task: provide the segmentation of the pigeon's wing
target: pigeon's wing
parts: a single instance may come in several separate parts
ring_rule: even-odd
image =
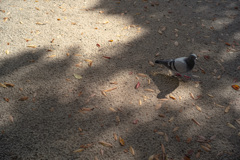
[[[176,58],[174,62],[174,65],[177,72],[184,73],[188,71],[188,67],[186,61],[187,57],[183,57],[179,58]]]

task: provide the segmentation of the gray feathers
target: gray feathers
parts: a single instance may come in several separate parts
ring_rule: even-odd
[[[196,61],[197,57],[195,54],[192,54],[188,57],[182,57],[174,59],[166,60],[156,60],[155,63],[162,64],[166,66],[168,68],[172,70],[180,73],[184,73],[188,72],[192,70],[195,64],[195,59]]]

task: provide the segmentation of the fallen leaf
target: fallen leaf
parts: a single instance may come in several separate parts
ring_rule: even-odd
[[[24,101],[28,99],[29,98],[25,96],[21,98],[20,97],[19,101]]]
[[[13,116],[9,115],[9,118],[12,123],[14,122]]]
[[[179,142],[180,142],[180,138],[177,134],[176,136],[176,140]]]
[[[119,123],[120,121],[120,117],[118,116],[116,116],[116,122]]]
[[[166,154],[164,145],[162,144],[161,143],[161,147],[163,154]]]
[[[225,45],[230,46],[232,45],[227,42],[225,42]]]
[[[192,138],[190,137],[188,138],[187,138],[186,142],[189,144],[192,140]]]
[[[169,122],[172,122],[174,119],[174,117],[171,117],[169,120]]]
[[[34,45],[27,45],[27,47],[32,48],[36,48],[36,46]]]
[[[77,79],[82,79],[82,76],[75,73],[74,72],[74,77]]]
[[[14,87],[14,84],[8,83],[3,83],[8,87]]]
[[[205,150],[205,151],[210,152],[210,148],[207,147],[203,145],[200,146]]]
[[[83,131],[79,126],[78,130],[81,132]]]
[[[8,19],[8,17],[5,17],[3,19],[5,23]]]
[[[166,116],[163,114],[159,114],[160,117],[164,118]]]
[[[144,89],[145,91],[152,92],[156,92],[152,89]]]
[[[141,73],[136,74],[140,77],[147,77],[147,75],[142,73]]]
[[[154,63],[152,61],[148,61],[149,65],[152,65],[150,66],[154,67]]]
[[[164,137],[166,142],[170,141],[169,140],[168,136],[165,132]]]
[[[85,59],[84,61],[88,62],[88,66],[91,67],[93,62],[93,61],[89,59]]]
[[[120,137],[119,138],[119,142],[123,147],[125,144],[124,140]]]
[[[116,82],[110,82],[110,84],[119,84]]]
[[[52,58],[57,56],[55,55],[52,55],[48,56],[48,58]]]
[[[4,88],[8,87],[7,86],[1,83],[0,82],[0,86]]]
[[[72,152],[77,153],[84,151],[84,149],[82,148],[80,149],[78,149]]]
[[[198,151],[196,155],[196,158],[199,158],[200,156],[200,151]]]
[[[179,128],[180,127],[175,127],[173,130],[173,132],[176,132]]]
[[[113,40],[109,40],[109,42],[113,42]]]
[[[235,129],[237,128],[230,123],[227,123],[227,125],[231,128]]]
[[[100,47],[100,44],[96,44],[97,47]]]
[[[71,25],[76,25],[76,22],[71,22]]]
[[[170,98],[174,100],[176,100],[176,98],[174,96],[170,95],[169,96]]]
[[[101,148],[100,152],[103,157],[104,152]]]
[[[100,92],[105,96],[107,96],[105,92],[103,91]]]
[[[135,155],[135,152],[133,148],[132,147],[131,145],[129,149],[129,151],[133,154],[131,155]]]
[[[135,87],[135,89],[138,89],[140,87],[140,83],[138,82]]]
[[[118,138],[116,133],[113,133],[114,139],[116,142]]]
[[[116,87],[102,91],[105,92],[109,92],[118,88]]]
[[[100,144],[107,147],[113,147],[113,145],[109,143],[103,141],[99,141],[99,145]]]
[[[2,98],[7,102],[9,102],[9,98]]]
[[[227,108],[226,106],[225,113],[228,113],[230,109],[230,106],[228,106]]]
[[[151,82],[150,78],[149,80],[148,78],[148,84],[152,83]]]
[[[200,123],[198,122],[194,119],[192,119],[193,122],[200,126]]]
[[[189,93],[192,99],[195,99],[194,95],[191,93]]]
[[[107,59],[111,59],[111,57],[106,56],[102,56],[102,57]]]
[[[236,122],[240,125],[240,118],[235,120],[237,121]]]
[[[141,107],[142,103],[142,102],[143,101],[139,100],[139,104]]]
[[[95,109],[93,108],[86,108],[84,107],[79,110],[84,111],[91,111]]]
[[[117,112],[114,108],[110,107],[108,108],[113,112]]]
[[[200,107],[196,105],[196,109],[201,112],[202,112],[202,111],[201,107]]]
[[[232,88],[236,90],[239,90],[239,85],[232,85]]]

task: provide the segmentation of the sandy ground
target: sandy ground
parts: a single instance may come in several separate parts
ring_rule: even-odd
[[[240,145],[240,92],[233,89],[231,85],[240,85],[240,54],[240,1],[213,1],[208,0],[196,1],[178,1],[122,0],[70,0],[66,1],[52,0],[0,0],[0,81],[1,85],[0,90],[0,159],[33,159],[126,160],[164,159],[173,160],[189,159],[212,160],[216,159],[233,160],[239,160]],[[198,78],[191,81],[184,82],[174,77],[170,77],[167,69],[159,65],[151,66],[148,61],[165,58],[173,58],[187,55],[194,53],[198,55],[198,61],[192,73]],[[139,81],[140,88],[134,88]],[[119,140],[121,136],[122,145]]]

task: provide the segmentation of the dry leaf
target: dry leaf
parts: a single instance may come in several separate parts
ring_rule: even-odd
[[[149,80],[148,78],[148,84],[152,83],[151,82],[150,78]]]
[[[81,152],[85,149],[82,148],[80,149],[78,149],[72,152],[77,153]]]
[[[101,148],[100,152],[102,156],[104,153],[104,152]]]
[[[164,137],[166,142],[170,141],[169,140],[168,136],[165,132]]]
[[[113,42],[113,40],[109,40],[109,42]]]
[[[114,139],[116,142],[118,138],[116,133],[113,133]]]
[[[237,85],[232,85],[232,88],[236,90],[239,90],[239,86]]]
[[[81,132],[83,131],[79,126],[78,130]]]
[[[110,107],[109,108],[110,110],[114,112],[117,112],[114,108]]]
[[[75,73],[73,74],[76,79],[82,79],[82,76]]]
[[[102,56],[102,57],[107,59],[111,59],[111,57],[106,56]]]
[[[116,116],[116,122],[119,123],[120,121],[120,117],[118,116]]]
[[[152,89],[144,89],[145,91],[152,92],[156,92]]]
[[[196,158],[199,158],[200,156],[200,151],[198,151],[196,155]]]
[[[193,122],[200,126],[200,123],[198,122],[194,119],[192,119]]]
[[[237,121],[236,122],[240,125],[240,118],[235,120]]]
[[[29,98],[25,96],[21,98],[20,97],[19,101],[24,101],[28,99]]]
[[[162,144],[161,143],[161,147],[163,154],[166,154],[164,145]]]
[[[226,106],[225,113],[228,113],[230,109],[230,106],[228,106],[227,108]]]
[[[0,82],[0,86],[4,88],[8,87],[7,86],[1,83]]]
[[[176,136],[176,140],[179,142],[180,142],[180,138],[177,134]]]
[[[203,145],[200,146],[206,151],[209,152],[210,150],[211,149]]]
[[[231,128],[235,129],[237,128],[230,123],[227,123],[227,125]]]
[[[141,73],[136,74],[140,77],[147,77],[147,75],[142,73]]]
[[[119,138],[119,142],[123,147],[125,144],[124,140],[120,137]]]
[[[55,55],[52,55],[48,56],[48,58],[52,58],[57,56]]]
[[[179,128],[180,127],[175,127],[173,130],[173,132],[176,132]]]
[[[107,147],[113,147],[113,145],[109,143],[103,141],[99,141],[99,145],[100,144]]]
[[[3,83],[8,87],[14,87],[14,84],[8,83]]]
[[[2,98],[7,102],[9,102],[9,98]]]
[[[84,61],[88,62],[88,66],[91,67],[93,62],[93,61],[89,59],[85,59]]]
[[[9,115],[9,118],[12,123],[14,122],[13,117],[14,116]]]
[[[105,92],[103,91],[100,92],[105,96],[107,96]]]
[[[93,108],[86,108],[84,107],[79,110],[84,111],[91,111],[95,109]]]
[[[170,98],[174,100],[176,100],[176,98],[174,96],[170,95],[169,96]]]
[[[36,46],[34,45],[27,45],[27,47],[32,48],[36,48]]]
[[[110,82],[110,84],[119,84],[116,82]]]
[[[135,152],[133,148],[132,147],[131,145],[129,149],[129,151],[133,154],[131,155],[135,155]]]
[[[160,117],[164,118],[166,116],[163,114],[159,114]]]
[[[190,94],[191,98],[194,99],[195,99],[193,94],[191,92]]]
[[[201,112],[202,112],[202,111],[201,107],[200,107],[196,105],[196,109]]]
[[[140,83],[138,82],[135,87],[135,89],[138,89],[140,87]]]
[[[118,88],[116,87],[102,91],[105,92],[109,92]]]
[[[150,66],[154,67],[154,63],[152,61],[148,61],[149,65],[152,65]]]
[[[174,119],[174,117],[171,117],[169,120],[169,122],[172,122]]]
[[[187,138],[186,142],[189,143],[193,140],[192,139],[190,136],[189,138]]]
[[[139,100],[139,104],[141,107],[142,103],[142,102],[143,101]]]
[[[158,134],[162,136],[166,135],[165,134],[164,132],[155,132]]]
[[[5,23],[8,19],[8,17],[5,17],[3,19]]]

